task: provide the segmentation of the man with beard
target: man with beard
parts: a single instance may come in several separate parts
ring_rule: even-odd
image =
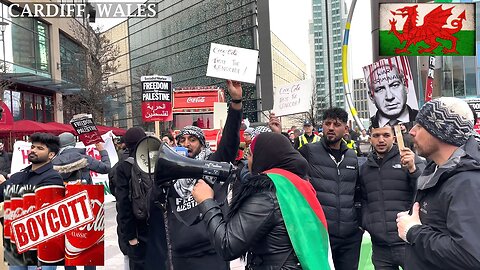
[[[354,150],[348,148],[346,144],[342,139],[344,134],[348,134],[348,115],[346,111],[340,108],[332,108],[325,111],[323,115],[323,130],[324,134],[319,143],[307,144],[299,150],[309,163],[309,174],[311,183],[316,190],[318,200],[321,204],[327,220],[330,242],[335,270],[349,270],[358,269],[361,242],[363,232],[359,226],[359,221],[355,207],[355,196],[357,191],[358,161]]]
[[[208,235],[203,224],[199,224],[200,218],[200,213],[191,192],[198,179],[178,179],[172,186],[165,188],[163,194],[156,198],[161,203],[166,202],[162,195],[167,194],[167,215],[172,253],[173,269],[190,270],[206,269],[213,270],[224,270],[229,269],[229,262],[225,262],[222,257],[218,255],[209,240]],[[189,158],[200,160],[207,160],[227,162],[234,162],[240,141],[239,132],[242,119],[242,88],[240,83],[227,80],[228,91],[232,99],[223,131],[222,138],[214,154],[206,142],[204,133],[199,127],[191,126],[184,127],[177,136],[178,143],[187,149]],[[225,202],[226,192],[219,192],[222,187],[221,183],[216,183],[213,188],[217,193],[215,199],[220,203]]]
[[[59,185],[63,186],[63,180],[60,174],[54,170],[51,162],[58,152],[60,148],[59,137],[46,133],[35,133],[30,136],[31,149],[27,159],[33,164],[14,174],[4,183],[5,185],[16,184],[24,185],[26,184],[33,185],[37,187],[49,185]],[[2,193],[2,202],[3,200],[3,191]]]
[[[360,185],[362,193],[362,227],[370,233],[373,251],[372,261],[376,269],[398,269],[405,266],[405,242],[398,237],[395,220],[398,212],[407,210],[411,207],[413,195],[416,189],[417,179],[425,167],[422,160],[408,148],[400,149],[395,143],[394,131],[391,126],[370,128],[373,151],[368,155],[368,160],[360,168]]]
[[[398,213],[397,218],[397,228],[399,237],[407,242],[406,251],[405,270],[422,269],[480,269],[480,180],[480,155],[479,136],[473,129],[475,121],[475,115],[467,103],[461,99],[450,97],[442,97],[426,103],[419,112],[416,119],[417,124],[410,130],[418,154],[431,161],[418,179],[417,192],[411,214],[407,211]]]

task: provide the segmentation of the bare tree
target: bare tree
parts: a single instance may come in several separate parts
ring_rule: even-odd
[[[87,24],[85,28],[75,25],[71,25],[71,29],[77,40],[83,45],[83,51],[78,54],[78,61],[84,65],[80,70],[72,69],[69,72],[76,72],[77,82],[80,86],[81,90],[77,93],[64,96],[63,105],[65,117],[68,120],[73,114],[80,113],[91,113],[96,123],[101,124],[105,123],[105,115],[106,111],[109,107],[111,100],[115,98],[118,90],[116,87],[110,87],[108,84],[108,77],[117,71],[118,65],[117,60],[120,54],[118,45],[112,43],[106,36],[102,34],[99,28],[93,29]]]

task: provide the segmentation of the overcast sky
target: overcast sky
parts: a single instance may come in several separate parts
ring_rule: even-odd
[[[271,31],[275,33],[307,66],[307,70],[309,70],[310,64],[310,52],[308,36],[308,26],[309,22],[312,18],[312,7],[311,0],[270,0],[270,17]],[[363,78],[362,67],[371,63],[372,56],[370,12],[370,1],[358,0],[356,6],[351,27],[349,46],[350,73],[353,78]],[[95,25],[102,26],[105,30],[121,22],[121,19],[98,19]],[[116,0],[95,0],[91,2],[108,2]],[[352,0],[346,0],[349,7]]]

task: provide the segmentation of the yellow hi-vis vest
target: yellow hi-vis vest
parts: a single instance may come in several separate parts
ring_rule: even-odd
[[[299,145],[298,149],[300,149],[303,145],[308,144],[308,141],[305,135],[306,134],[304,134],[300,136],[299,141]],[[320,141],[320,137],[319,136],[314,134],[314,137],[311,143],[314,143]]]
[[[357,155],[357,151],[356,147],[353,146],[355,146],[355,142],[354,140],[350,140],[348,143],[345,139],[342,138],[342,139],[346,144],[349,149],[353,149]]]

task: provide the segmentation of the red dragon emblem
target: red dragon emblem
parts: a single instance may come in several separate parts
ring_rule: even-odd
[[[389,11],[395,16],[407,17],[401,33],[397,30],[396,25],[397,21],[394,18],[389,21],[391,27],[389,33],[393,33],[397,37],[401,44],[406,41],[405,47],[395,49],[395,53],[398,54],[404,53],[408,54],[412,53],[408,49],[411,45],[423,41],[430,47],[423,48],[421,47],[418,51],[419,54],[426,53],[431,53],[438,47],[442,45],[437,39],[442,39],[451,41],[452,45],[450,49],[444,47],[441,51],[445,54],[458,54],[456,47],[457,45],[457,38],[453,35],[462,29],[463,21],[466,20],[465,11],[464,11],[455,19],[451,21],[451,26],[447,25],[447,20],[452,14],[453,7],[445,9],[440,5],[427,14],[425,16],[423,25],[417,25],[418,16],[417,5],[412,6],[406,6],[395,11],[391,10]]]

